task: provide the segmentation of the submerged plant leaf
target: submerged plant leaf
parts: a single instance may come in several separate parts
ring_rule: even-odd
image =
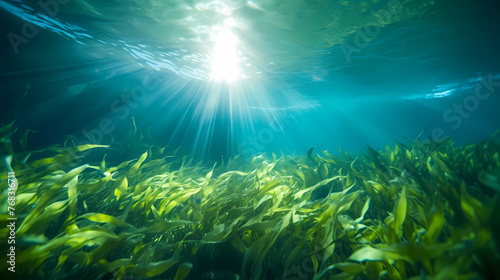
[[[174,277],[174,280],[182,280],[186,279],[186,278],[193,267],[193,264],[188,262],[181,263]]]
[[[440,234],[445,222],[443,210],[440,201],[434,201],[432,208],[429,215],[427,229],[423,237],[423,239],[426,245],[430,245],[434,244]]]
[[[95,222],[104,223],[110,223],[110,224],[122,227],[126,226],[130,226],[129,224],[113,216],[108,215],[100,213],[86,213],[88,214],[81,215],[80,218],[84,218]]]
[[[402,236],[402,226],[405,220],[407,211],[407,202],[406,191],[406,187],[403,187],[400,197],[396,205],[394,212],[395,217],[394,226],[394,230],[400,239]]]
[[[179,261],[179,253],[177,250],[174,255],[169,259],[162,261],[151,263],[139,264],[130,268],[128,271],[134,275],[144,277],[152,277],[156,275],[158,275],[164,272],[174,265],[176,263]]]

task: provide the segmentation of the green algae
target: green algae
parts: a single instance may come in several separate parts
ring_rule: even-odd
[[[335,156],[326,152],[313,156],[313,148],[305,155],[257,155],[248,162],[236,156],[224,164],[208,167],[163,148],[143,146],[138,158],[116,164],[103,154],[109,151],[109,145],[91,145],[52,147],[43,150],[15,152],[9,139],[16,131],[12,123],[1,128],[1,156],[12,156],[11,168],[16,172],[18,187],[16,194],[16,276],[40,279],[102,279],[109,277],[116,279],[253,279],[438,279],[499,279],[495,266],[500,262],[498,245],[499,175],[500,170],[498,132],[482,143],[458,147],[449,139],[441,143],[425,143],[419,139],[403,144],[398,142],[379,151],[369,147],[366,155],[353,156],[342,152]],[[0,239],[8,240],[6,199],[7,169],[3,167],[1,178]],[[7,259],[4,255],[0,264],[2,271],[7,271]],[[35,155],[34,159],[20,160],[29,153]],[[90,161],[97,155],[102,155],[99,161]]]

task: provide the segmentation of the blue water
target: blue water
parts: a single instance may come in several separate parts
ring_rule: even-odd
[[[150,131],[149,142],[163,146],[181,147],[193,156],[215,159],[237,155],[251,155],[263,152],[288,152],[305,153],[310,147],[335,152],[340,148],[349,152],[365,151],[367,145],[380,148],[395,140],[413,139],[422,133],[422,138],[438,141],[450,136],[459,144],[481,141],[500,127],[498,112],[500,83],[500,8],[498,1],[300,1],[296,0],[266,1],[93,1],[77,0],[29,1],[0,1],[2,63],[0,70],[1,110],[0,123],[15,121],[19,128],[39,131],[30,136],[29,147],[33,149],[63,142],[71,135],[76,142],[108,143],[112,138],[120,141],[130,131],[133,117],[139,130]],[[219,57],[236,59],[225,68],[232,77],[230,82],[214,75]],[[230,40],[219,44],[227,33]]]

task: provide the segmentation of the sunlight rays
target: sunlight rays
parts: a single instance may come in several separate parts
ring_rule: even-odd
[[[216,36],[216,43],[213,56],[212,63],[212,71],[211,78],[216,81],[232,82],[238,79],[240,75],[240,71],[238,63],[239,61],[236,46],[238,42],[238,38],[228,29],[222,29]]]

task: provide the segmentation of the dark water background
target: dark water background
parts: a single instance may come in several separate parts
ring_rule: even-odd
[[[500,127],[499,107],[500,101],[500,1],[376,1],[367,3],[359,1],[60,1],[0,1],[0,85],[0,122],[7,123],[15,119],[20,130],[31,129],[39,132],[30,136],[29,148],[33,149],[64,142],[69,134],[82,142],[105,143],[112,137],[120,141],[131,127],[133,116],[139,129],[151,129],[151,138],[147,142],[174,147],[181,146],[193,155],[213,159],[238,154],[249,155],[261,152],[306,152],[310,147],[335,152],[339,147],[349,152],[366,151],[366,144],[379,148],[406,137],[413,139],[423,132],[423,138],[438,140],[450,135],[458,144],[481,141]],[[229,17],[237,22],[230,30],[239,38],[238,52],[245,77],[228,85],[209,81],[210,53],[214,44],[211,32]],[[45,6],[48,17],[39,16]]]

